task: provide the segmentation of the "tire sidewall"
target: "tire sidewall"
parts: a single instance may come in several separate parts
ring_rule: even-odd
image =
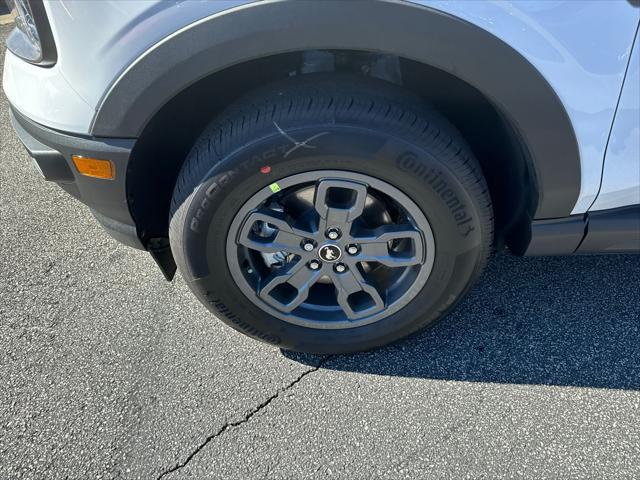
[[[184,278],[191,289],[208,308],[230,326],[256,339],[288,349],[319,353],[364,350],[398,339],[431,323],[445,312],[464,294],[469,283],[479,269],[484,258],[483,224],[478,204],[447,164],[446,152],[418,139],[408,140],[392,132],[354,126],[320,125],[286,129],[290,136],[302,140],[322,133],[310,146],[294,149],[290,140],[279,134],[266,135],[232,152],[208,171],[171,220],[170,234],[173,252]],[[246,297],[233,280],[227,263],[226,246],[229,228],[236,214],[251,196],[279,180],[295,174],[319,170],[345,170],[372,176],[393,185],[414,201],[428,219],[435,238],[436,251],[434,265],[426,284],[410,303],[397,312],[375,323],[350,329],[312,329],[286,322],[264,312]],[[269,166],[269,173],[263,173],[265,166]]]

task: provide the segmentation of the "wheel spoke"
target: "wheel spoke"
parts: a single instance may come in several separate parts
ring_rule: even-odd
[[[303,253],[302,243],[305,238],[309,238],[312,234],[291,226],[287,217],[284,213],[266,209],[262,209],[249,214],[238,236],[237,242],[245,247],[265,253],[273,253],[284,251],[291,253]],[[260,221],[271,225],[277,229],[274,233],[267,238],[261,237],[254,232],[253,226]]]
[[[389,267],[403,267],[420,264],[423,260],[424,252],[422,238],[420,232],[410,225],[386,225],[368,232],[360,236],[354,236],[352,241],[360,245],[360,253],[358,256],[358,261],[373,262],[378,262]],[[395,240],[409,240],[411,244],[410,248],[400,252],[391,251],[388,243]]]
[[[321,231],[329,227],[340,227],[346,234],[350,230],[350,226],[353,221],[361,215],[364,209],[367,196],[367,186],[358,182],[329,179],[319,181],[316,189],[314,202],[316,210],[321,218],[320,225]]]
[[[273,306],[285,312],[290,312],[296,308],[307,299],[311,287],[321,277],[321,270],[312,270],[307,267],[304,261],[300,260],[292,264],[289,264],[267,277],[259,290],[258,295],[264,300]],[[287,284],[287,289],[279,295],[276,287]]]
[[[338,303],[350,321],[360,317],[377,313],[385,308],[384,302],[376,288],[372,285],[367,283],[358,270],[354,268],[343,273],[332,272],[331,279],[336,289]],[[362,292],[366,295],[361,295],[359,299],[352,296],[357,293]],[[359,304],[362,308],[354,308]]]

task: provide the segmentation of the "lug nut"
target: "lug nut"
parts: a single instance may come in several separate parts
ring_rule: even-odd
[[[349,245],[347,248],[347,252],[351,255],[355,255],[358,253],[359,249],[356,245]]]
[[[315,260],[311,260],[308,265],[310,269],[315,270],[319,269],[321,265],[321,264],[319,261]]]
[[[338,239],[340,236],[340,230],[336,228],[331,228],[327,230],[326,235],[329,239],[334,240]]]
[[[313,243],[311,242],[305,242],[303,245],[303,249],[308,252],[309,252],[313,251],[315,247]]]
[[[334,268],[337,273],[342,273],[346,271],[347,269],[346,265],[345,265],[341,263],[337,263]]]

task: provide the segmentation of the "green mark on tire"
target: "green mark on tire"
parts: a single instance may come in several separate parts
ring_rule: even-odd
[[[281,189],[281,188],[278,184],[274,182],[275,183],[270,184],[269,187],[272,192],[275,193],[279,192]]]

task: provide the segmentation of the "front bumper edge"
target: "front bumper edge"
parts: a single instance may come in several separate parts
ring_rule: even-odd
[[[19,138],[37,165],[45,179],[56,183],[73,196],[89,207],[103,228],[118,241],[134,248],[145,249],[137,234],[136,226],[129,210],[126,193],[126,180],[127,164],[136,139],[122,139],[85,137],[52,130],[30,120],[12,107],[10,114],[13,126]],[[72,154],[88,157],[111,160],[115,164],[116,176],[115,180],[108,180],[92,178],[81,175],[76,171],[71,158]]]

